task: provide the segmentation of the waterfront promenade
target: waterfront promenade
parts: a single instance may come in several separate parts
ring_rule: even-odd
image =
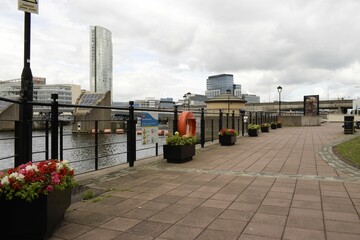
[[[259,137],[239,137],[234,146],[221,146],[217,143],[207,144],[203,149],[197,149],[196,155],[192,161],[182,164],[169,164],[160,157],[135,163],[134,169],[119,167],[78,176],[79,182],[93,188],[95,192],[103,192],[96,199],[74,202],[67,212],[63,221],[50,239],[54,240],[67,239],[101,240],[105,239],[148,240],[182,239],[187,240],[231,239],[250,240],[298,239],[360,239],[360,170],[348,166],[334,156],[330,147],[355,135],[344,135],[341,123],[326,123],[317,127],[286,127],[265,133],[261,133]]]

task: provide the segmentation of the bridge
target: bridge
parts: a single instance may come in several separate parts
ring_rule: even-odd
[[[320,100],[319,105],[319,109],[325,111],[334,111],[338,113],[342,113],[344,114],[346,113],[348,109],[352,109],[353,107],[353,100],[351,99],[341,99],[339,100]],[[274,111],[278,111],[279,107],[279,103],[280,102],[276,101],[275,102],[263,103],[250,103],[245,105],[245,110],[250,111],[265,111],[269,112]],[[281,111],[303,111],[304,107],[304,102],[302,101],[295,101],[289,102],[285,101],[281,101]]]

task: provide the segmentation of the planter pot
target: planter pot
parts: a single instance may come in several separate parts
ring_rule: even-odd
[[[258,129],[248,129],[248,134],[249,136],[254,137],[258,136]]]
[[[269,127],[261,127],[261,132],[269,132]]]
[[[219,136],[219,141],[222,146],[227,146],[234,145],[236,141],[236,136],[234,135],[225,135],[223,136]]]
[[[0,234],[2,239],[46,239],[54,230],[58,223],[62,221],[66,210],[71,205],[71,189],[69,188],[63,191],[55,190],[47,195],[42,195],[37,199],[36,199],[31,202],[26,202],[25,200],[17,199],[10,200],[0,199],[0,208],[1,216],[0,220],[1,232]]]
[[[163,145],[163,151],[164,159],[167,159],[167,162],[172,163],[181,163],[186,162],[192,160],[192,158],[195,154],[195,145],[175,145],[177,146],[169,145]]]
[[[282,128],[282,123],[277,123],[277,128]]]
[[[271,124],[271,129],[277,129],[277,124]]]

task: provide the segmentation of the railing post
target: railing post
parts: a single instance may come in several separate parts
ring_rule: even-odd
[[[51,107],[51,159],[58,159],[58,102],[55,100],[58,99],[58,94],[51,94],[51,98],[53,101]]]
[[[255,123],[257,126],[258,122],[258,112],[255,112]]]
[[[226,128],[229,128],[229,114],[227,111],[226,116]]]
[[[23,141],[23,123],[19,121],[15,121],[15,158],[14,167],[18,166],[24,163],[23,156],[23,146],[22,148]]]
[[[244,124],[245,110],[240,110],[240,113],[242,121],[242,135],[243,137],[245,132],[244,129],[245,128]]]
[[[136,159],[136,129],[134,113],[134,103],[133,101],[129,101],[129,119],[127,123],[127,161],[129,165],[129,167],[133,167]]]
[[[96,119],[95,124],[95,150],[94,152],[95,156],[95,170],[98,170],[98,143],[99,145],[98,138],[98,122]]]
[[[65,159],[63,157],[63,123],[64,122],[60,121],[60,144],[59,148],[60,152],[59,150],[60,154],[60,160],[61,160]]]
[[[233,109],[232,114],[232,129],[235,129],[235,113]]]
[[[214,119],[211,119],[211,140],[213,143],[214,139]]]
[[[175,105],[174,108],[174,113],[173,128],[173,136],[178,130],[177,126],[178,124],[178,106]]]
[[[201,146],[203,149],[205,142],[205,123],[204,108],[201,108],[201,121],[200,125],[201,131],[200,136],[201,134]]]
[[[46,160],[49,159],[49,122],[47,119],[45,122],[45,158]]]
[[[220,132],[223,127],[222,121],[223,115],[221,108],[219,111],[219,130]]]

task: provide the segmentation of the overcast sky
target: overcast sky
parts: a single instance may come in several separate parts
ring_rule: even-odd
[[[304,95],[319,94],[321,99],[350,98],[360,98],[360,0],[150,0],[39,0],[39,15],[32,14],[31,43],[31,68],[34,76],[45,77],[48,83],[69,83],[80,84],[83,89],[89,89],[89,25],[103,26],[112,32],[113,50],[113,73],[114,101],[125,101],[141,99],[148,97],[173,97],[175,101],[188,92],[205,95],[207,76],[225,73],[234,75],[234,83],[242,85],[242,92],[259,95],[262,102],[278,100],[277,86],[283,86],[282,101],[302,100]],[[0,0],[0,80],[5,80],[19,78],[23,67],[23,31],[24,13],[17,9],[17,0]]]

